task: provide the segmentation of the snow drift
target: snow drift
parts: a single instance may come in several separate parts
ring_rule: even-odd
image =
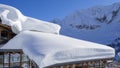
[[[90,60],[106,58],[110,58],[114,57],[114,49],[110,47],[103,45],[95,43],[84,41],[68,37],[62,35],[58,35],[49,33],[38,32],[34,31],[26,31],[22,32],[15,37],[11,40],[5,45],[0,49],[22,49],[25,54],[29,56],[29,58],[35,61],[39,67],[40,68],[41,68],[51,65],[59,63],[70,62],[79,61]]]
[[[60,26],[56,24],[51,23],[39,20],[25,16],[17,9],[13,7],[1,4],[0,5],[0,17],[2,20],[2,24],[7,24],[5,25],[11,26],[13,32],[17,34],[21,32],[22,31],[28,30],[32,30],[44,32],[51,33],[59,34]]]

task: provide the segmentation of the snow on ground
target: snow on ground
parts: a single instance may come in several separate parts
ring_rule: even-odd
[[[48,33],[39,32],[33,31],[26,31],[22,32],[15,37],[11,40],[5,45],[0,49],[22,49],[25,54],[29,56],[29,58],[35,61],[39,67],[40,68],[51,65],[58,63],[60,63],[76,61],[90,60],[94,59],[109,58],[114,57],[114,49],[110,47],[95,43],[85,41],[72,38],[61,35],[54,34]]]
[[[56,24],[51,23],[39,20],[25,16],[17,9],[13,7],[1,4],[0,5],[0,18],[2,19],[2,23],[7,25],[10,26],[11,26],[13,32],[17,34],[21,32],[22,31],[28,30],[32,30],[44,32],[51,33],[59,34],[60,26]]]

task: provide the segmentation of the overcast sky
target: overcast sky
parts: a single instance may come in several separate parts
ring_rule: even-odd
[[[24,15],[32,17],[43,20],[48,21],[49,21],[55,18],[59,18],[61,19],[68,15],[72,13],[76,10],[80,9],[84,9],[98,5],[110,5],[116,2],[120,2],[120,0],[0,0],[0,3],[10,5],[15,7],[21,11]]]

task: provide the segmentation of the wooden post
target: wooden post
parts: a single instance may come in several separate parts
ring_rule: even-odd
[[[4,68],[4,51],[3,53],[3,68]]]
[[[101,60],[101,67],[103,68],[104,66],[103,60]]]
[[[99,68],[100,68],[100,59],[99,61]]]
[[[20,52],[20,68],[22,68],[22,52]]]
[[[103,60],[104,68],[106,67],[107,60],[104,60],[104,62]]]

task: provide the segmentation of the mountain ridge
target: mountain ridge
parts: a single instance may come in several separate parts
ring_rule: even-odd
[[[114,41],[115,43],[115,39],[120,38],[120,27],[119,29],[120,25],[120,1],[119,3],[115,3],[111,5],[107,6],[96,6],[91,8],[80,10],[78,10],[71,14],[67,16],[63,19],[59,20],[61,19],[56,19],[52,20],[52,22],[57,24],[61,25],[62,29],[61,27],[61,31],[60,33],[64,35],[70,36],[76,38],[85,40],[93,42],[102,44],[107,45],[111,45]],[[117,53],[120,52],[120,44],[115,44],[111,47],[114,47],[116,50],[116,45],[118,49],[118,51],[117,49],[116,54],[118,57]]]

